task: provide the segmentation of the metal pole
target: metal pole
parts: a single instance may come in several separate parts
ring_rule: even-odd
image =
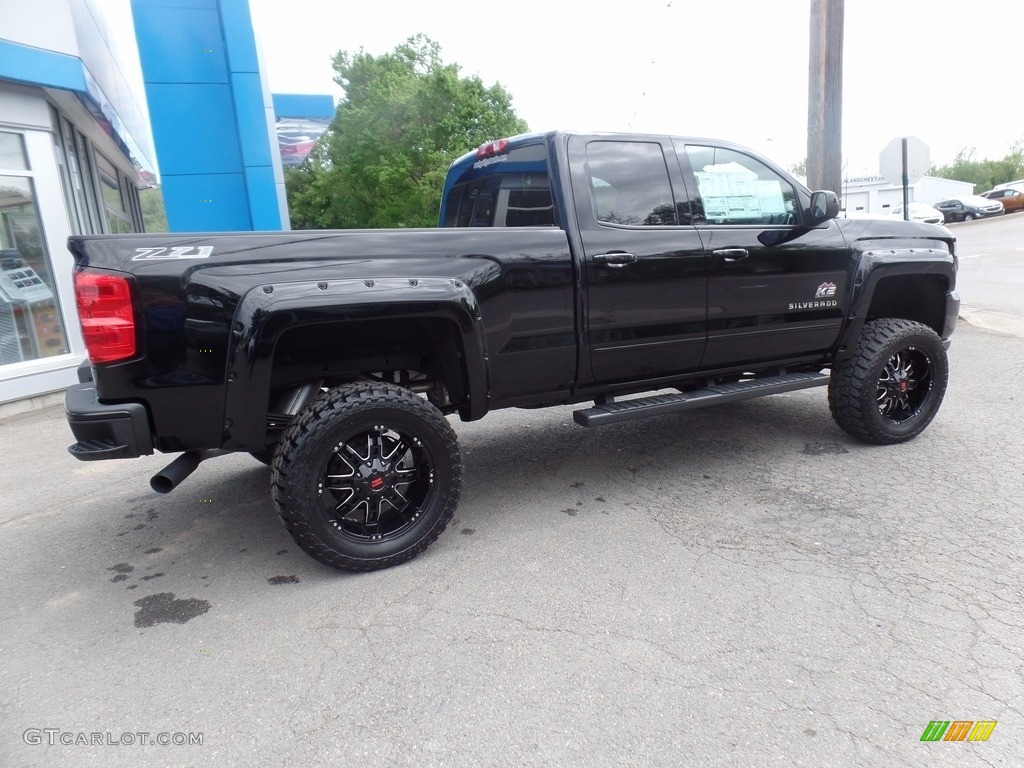
[[[904,220],[909,221],[909,191],[908,158],[908,141],[906,137],[901,139],[902,160],[902,179],[903,201],[903,216]]]

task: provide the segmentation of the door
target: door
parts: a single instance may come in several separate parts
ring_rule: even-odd
[[[706,268],[700,237],[690,221],[690,210],[680,170],[668,139],[638,137],[627,140],[590,139],[574,135],[570,140],[574,196],[585,263],[584,286],[585,352],[589,352],[590,368],[594,381],[601,383],[658,378],[699,368],[706,339]]]
[[[815,356],[832,349],[841,331],[848,298],[851,254],[834,220],[809,229],[799,226],[806,216],[805,203],[792,181],[757,158],[737,149],[708,145],[689,144],[677,147],[680,163],[695,192],[693,201],[694,219],[708,257],[707,345],[701,368],[713,369]]]

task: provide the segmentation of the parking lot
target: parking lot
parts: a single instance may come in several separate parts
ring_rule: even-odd
[[[4,567],[1,764],[5,766],[270,765],[705,765],[1013,765],[1024,748],[1021,590],[1022,434],[1020,425],[1024,338],[962,324],[951,351],[951,383],[944,408],[926,434],[904,446],[872,447],[853,442],[832,423],[822,389],[589,431],[573,425],[569,409],[500,412],[474,424],[456,424],[465,454],[467,485],[455,522],[423,556],[396,568],[360,576],[334,572],[310,559],[292,543],[269,504],[267,469],[245,455],[210,460],[170,496],[152,494],[147,480],[168,458],[82,464],[64,452],[70,436],[58,406],[0,421],[5,452],[0,553]],[[920,742],[932,720],[997,720],[988,742]]]

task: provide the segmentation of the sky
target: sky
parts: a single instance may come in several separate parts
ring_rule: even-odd
[[[339,100],[344,93],[333,81],[332,56],[340,50],[383,55],[412,35],[422,32],[440,44],[443,61],[460,65],[462,76],[478,75],[487,85],[498,82],[512,95],[515,111],[534,130],[638,131],[728,139],[757,150],[787,168],[806,158],[810,0],[519,0],[512,2],[449,0],[380,0],[360,4],[330,0],[307,0],[294,4],[271,0],[248,0],[272,93],[327,93]],[[960,149],[976,149],[976,159],[1004,157],[1018,140],[1024,144],[1024,74],[1020,54],[1024,22],[1024,3],[1015,0],[942,3],[931,0],[846,0],[843,68],[843,161],[845,177],[878,174],[878,155],[893,138],[915,136],[928,146],[932,164],[949,164]]]

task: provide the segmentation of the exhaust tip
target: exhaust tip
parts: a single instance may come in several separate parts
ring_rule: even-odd
[[[150,481],[151,489],[158,493],[166,494],[171,492],[177,485],[170,479],[161,473],[152,477]]]
[[[155,491],[162,494],[170,493],[174,489],[197,468],[202,461],[221,452],[207,451],[189,451],[180,455],[160,472],[153,476],[150,481],[151,488]]]

